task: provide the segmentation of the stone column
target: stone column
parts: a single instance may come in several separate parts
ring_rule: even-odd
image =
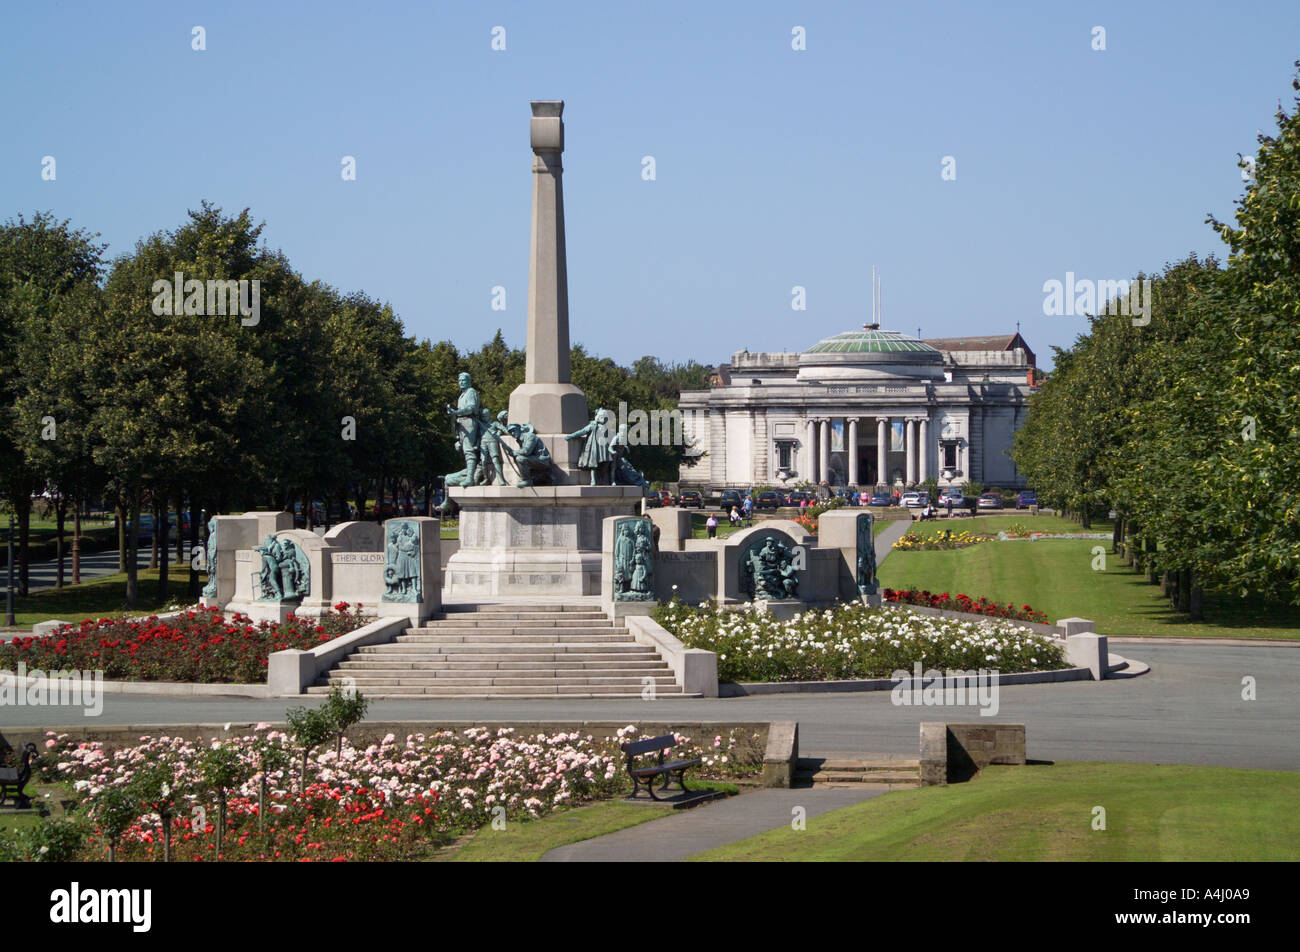
[[[805,478],[814,483],[816,482],[817,451],[816,441],[817,433],[817,424],[815,420],[809,418],[806,422],[807,435],[804,455],[806,459],[806,465],[802,467]]]
[[[711,481],[716,485],[725,485],[727,478],[727,444],[726,419],[724,411],[715,409],[710,412],[709,417],[710,435]]]
[[[534,153],[525,382],[511,393],[508,418],[514,423],[531,423],[548,447],[557,466],[567,474],[573,471],[581,451],[582,440],[566,441],[563,436],[589,423],[586,396],[570,380],[570,344],[561,156],[564,149],[562,101],[533,101],[529,135]]]
[[[918,482],[924,482],[928,476],[928,417],[918,421],[919,433]]]
[[[848,485],[857,487],[858,481],[858,418],[849,418],[848,423],[847,445],[848,461]]]
[[[817,483],[824,481],[829,479],[830,461],[830,418],[823,418],[819,424],[819,461]]]
[[[885,484],[889,482],[887,470],[887,440],[889,436],[888,417],[877,417],[877,457],[878,469],[877,482]]]
[[[914,484],[916,479],[915,452],[914,420],[909,418],[904,420],[905,426],[905,482],[909,485]]]
[[[773,448],[768,431],[766,409],[750,411],[752,427],[753,465],[753,484],[767,484],[772,470],[771,460]]]

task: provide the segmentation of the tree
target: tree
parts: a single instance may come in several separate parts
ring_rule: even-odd
[[[21,416],[17,408],[21,397],[41,390],[49,355],[33,361],[30,346],[45,329],[67,312],[69,297],[83,303],[101,278],[104,245],[96,242],[98,235],[72,228],[67,220],[61,222],[48,213],[37,213],[30,222],[21,216],[0,226],[0,365],[6,369],[0,376],[0,487],[15,509],[19,532],[17,555],[20,591],[27,595],[29,580],[28,554],[31,496],[42,480],[22,447],[30,445],[30,418]]]

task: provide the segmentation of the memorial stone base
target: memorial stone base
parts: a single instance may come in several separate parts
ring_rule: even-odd
[[[601,595],[602,523],[606,517],[638,515],[643,494],[638,487],[565,485],[524,488],[487,486],[451,488],[451,497],[459,506],[459,550],[447,561],[444,598],[455,601],[479,598],[534,598],[538,596],[597,596]]]

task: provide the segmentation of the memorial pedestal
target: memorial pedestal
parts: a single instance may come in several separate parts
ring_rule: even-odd
[[[560,486],[521,488],[488,486],[451,488],[450,496],[460,506],[460,546],[447,562],[444,598],[457,601],[478,598],[526,598],[551,595],[597,596],[601,594],[602,524],[605,517],[639,515],[642,493],[639,487],[564,485]]]

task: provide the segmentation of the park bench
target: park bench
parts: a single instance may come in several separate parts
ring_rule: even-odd
[[[672,781],[672,773],[677,775],[677,783],[682,792],[691,792],[685,787],[683,775],[686,770],[703,762],[699,759],[665,761],[665,752],[678,745],[675,736],[670,734],[620,745],[627,758],[627,770],[634,784],[631,796],[635,797],[643,784],[653,800],[661,799],[655,792],[654,786],[655,778],[661,775],[665,778],[660,792],[667,791]],[[657,760],[653,765],[637,766],[636,758],[657,751]]]
[[[20,768],[0,767],[0,806],[8,799],[13,798],[15,808],[26,809],[30,808],[30,798],[24,794],[24,790],[31,775],[31,758],[38,752],[34,743],[28,743],[23,748]]]

